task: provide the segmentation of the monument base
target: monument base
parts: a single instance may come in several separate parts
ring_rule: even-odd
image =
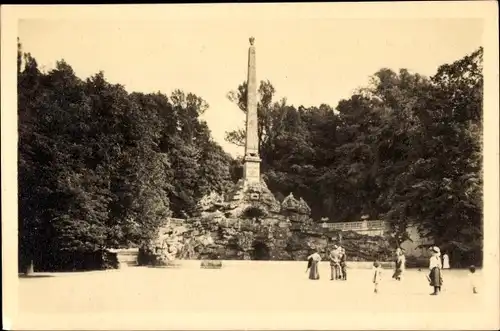
[[[244,173],[243,177],[246,182],[251,183],[257,183],[261,181],[260,166],[261,159],[257,156],[254,156],[246,155],[244,159],[244,164],[243,169]]]
[[[259,209],[263,216],[268,216],[273,214],[277,214],[281,211],[281,206],[267,186],[264,180],[261,177],[259,181],[251,181],[242,179],[237,182],[229,196],[226,214],[234,218],[240,218],[245,217],[245,212],[250,208]]]

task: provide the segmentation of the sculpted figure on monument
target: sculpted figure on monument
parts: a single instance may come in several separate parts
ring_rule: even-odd
[[[302,214],[306,215],[310,215],[311,213],[311,209],[302,197],[299,200],[299,212]]]
[[[283,210],[284,210],[292,212],[298,212],[301,206],[300,207],[300,203],[293,195],[293,193],[290,193],[283,201],[281,205]]]
[[[251,193],[261,193],[261,184],[259,183],[249,183],[248,186],[248,192]]]

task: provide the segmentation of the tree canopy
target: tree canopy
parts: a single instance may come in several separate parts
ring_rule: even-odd
[[[199,198],[212,191],[222,193],[231,181],[230,166],[234,160],[212,139],[207,124],[199,118],[209,105],[195,94],[176,91],[170,96],[159,93],[128,93],[121,85],[108,83],[102,71],[85,80],[78,78],[69,64],[63,60],[59,61],[54,69],[46,73],[40,71],[36,61],[30,54],[23,54],[19,44],[18,57],[19,182],[19,213],[20,255],[46,265],[58,261],[40,261],[41,256],[50,257],[52,252],[84,252],[139,245],[152,236],[167,216],[182,217],[191,215]]]

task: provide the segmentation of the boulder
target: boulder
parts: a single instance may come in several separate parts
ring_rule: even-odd
[[[214,211],[224,206],[224,197],[216,192],[212,192],[202,197],[199,202],[198,202],[196,207],[198,212],[201,212]]]

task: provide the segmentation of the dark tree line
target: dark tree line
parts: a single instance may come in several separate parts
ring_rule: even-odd
[[[398,73],[384,68],[374,74],[369,86],[359,89],[348,99],[340,101],[335,110],[327,105],[308,108],[289,105],[286,100],[272,101],[275,90],[270,81],[262,81],[259,89],[260,101],[258,106],[260,151],[269,187],[281,198],[290,192],[303,197],[311,205],[316,221],[326,216],[332,221],[354,221],[367,214],[372,219],[390,220],[395,234],[404,239],[408,223],[417,224],[422,234],[442,245],[453,245],[465,252],[480,253],[482,242],[482,152],[483,49],[482,48],[450,64],[443,65],[430,78],[401,69]],[[246,84],[242,83],[237,90],[229,92],[228,97],[245,112]],[[241,129],[226,133],[226,140],[237,145],[244,144],[244,133]]]
[[[211,137],[209,128],[199,117],[207,108],[206,102],[195,94],[176,91],[169,97],[160,93],[127,93],[123,86],[109,83],[101,72],[85,80],[79,79],[67,63],[59,60],[55,69],[45,73],[40,71],[34,58],[29,54],[24,54],[19,44],[18,55],[19,194],[19,237],[21,266],[32,260],[38,269],[62,269],[63,256],[69,256],[69,261],[79,254],[140,244],[149,239],[160,223],[168,216],[183,217],[192,213],[198,200],[211,191],[223,192],[231,181],[230,168],[233,161]]]

